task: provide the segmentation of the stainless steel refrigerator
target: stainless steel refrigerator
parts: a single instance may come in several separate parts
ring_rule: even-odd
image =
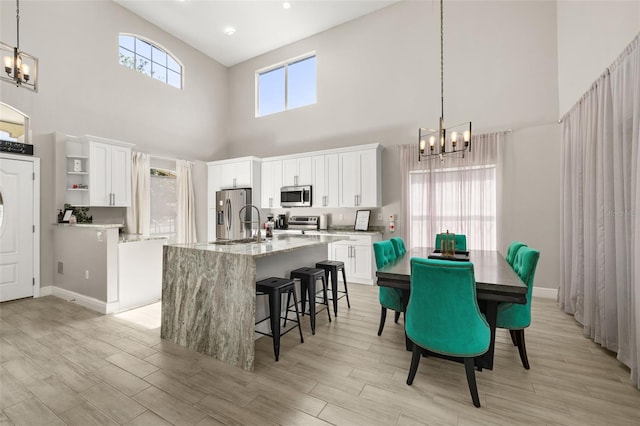
[[[251,189],[231,189],[216,191],[216,239],[223,240],[235,240],[249,238],[251,234],[251,226],[250,221],[252,217],[252,209],[248,207],[242,212],[242,221],[239,214],[242,207],[251,204],[252,194]]]

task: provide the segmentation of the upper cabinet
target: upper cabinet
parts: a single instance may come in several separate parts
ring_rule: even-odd
[[[329,208],[338,207],[339,179],[339,154],[325,154],[323,155],[314,155],[312,158],[312,174],[313,172],[312,187],[313,198],[312,207],[325,207]]]
[[[380,146],[373,148],[340,153],[339,158],[339,207],[361,207],[372,208],[381,206],[381,163]]]
[[[222,189],[247,188],[251,188],[254,204],[259,199],[260,187],[260,167],[261,159],[254,157],[245,157],[235,159],[209,162],[207,163],[209,172],[209,190],[213,192],[214,200],[215,198],[215,192]]]
[[[79,138],[68,136],[65,141],[66,155],[66,202],[75,206],[106,207],[129,207],[131,203],[131,144],[111,140],[92,136],[86,136]]]
[[[282,186],[282,160],[266,160],[262,162],[261,177],[262,180],[261,185],[261,199],[260,208],[280,208],[280,190]]]
[[[311,169],[312,159],[309,155],[305,157],[297,157],[285,159],[282,160],[282,186],[287,186],[310,185],[312,184],[312,167]]]

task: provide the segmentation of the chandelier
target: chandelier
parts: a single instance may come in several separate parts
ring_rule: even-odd
[[[418,143],[419,152],[418,161],[422,158],[438,158],[443,161],[445,156],[450,156],[456,154],[463,156],[466,151],[471,151],[471,122],[467,122],[446,128],[444,124],[444,75],[443,42],[444,35],[443,26],[443,0],[440,0],[440,47],[441,107],[441,113],[438,129],[423,128],[419,128]]]
[[[16,0],[16,26],[17,30],[16,47],[13,47],[0,41],[0,50],[3,58],[4,69],[6,76],[0,72],[0,79],[30,90],[37,92],[37,74],[38,58],[21,51],[19,47],[19,23],[20,19],[19,12],[19,0]]]

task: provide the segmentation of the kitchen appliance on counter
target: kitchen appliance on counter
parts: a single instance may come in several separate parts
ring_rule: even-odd
[[[321,230],[327,230],[328,228],[328,215],[326,214],[322,214],[319,216],[318,229]]]
[[[288,220],[286,214],[279,214],[276,219],[275,222],[275,228],[278,229],[284,230],[288,228]]]
[[[241,208],[247,204],[251,204],[252,192],[253,191],[249,188],[216,191],[216,239],[221,240],[238,240],[246,238],[251,235],[251,223],[252,209],[248,208],[244,210],[242,221],[239,215]]]
[[[312,187],[309,185],[301,185],[299,186],[288,186],[282,187],[280,191],[281,199],[281,207],[312,207]]]
[[[318,216],[291,216],[289,220],[289,224],[288,229],[293,230],[318,230],[319,218]]]

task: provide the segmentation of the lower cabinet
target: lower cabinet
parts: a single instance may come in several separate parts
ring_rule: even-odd
[[[368,234],[366,235],[343,235],[349,240],[340,241],[329,245],[329,254],[330,260],[341,261],[345,263],[345,271],[348,283],[353,282],[372,285],[375,283],[375,264],[372,243],[381,240],[380,234]]]

